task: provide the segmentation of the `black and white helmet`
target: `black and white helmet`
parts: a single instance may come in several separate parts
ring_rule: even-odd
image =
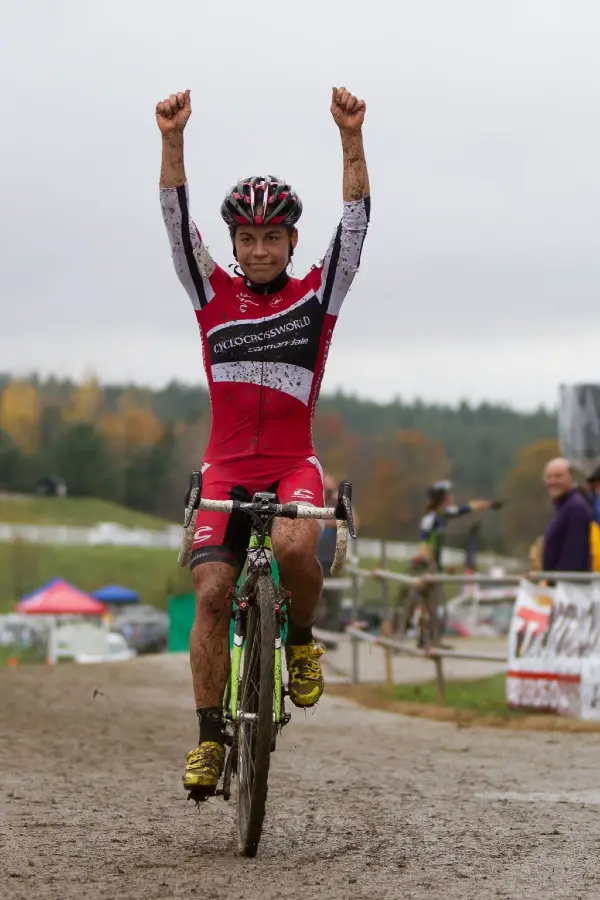
[[[294,226],[302,214],[302,203],[295,191],[282,179],[275,176],[253,176],[238,181],[227,194],[221,206],[221,215],[231,231],[240,225],[251,225],[255,226],[274,225]]]
[[[437,481],[428,487],[427,492],[429,498],[431,502],[441,502],[452,490],[452,482],[446,479]]]

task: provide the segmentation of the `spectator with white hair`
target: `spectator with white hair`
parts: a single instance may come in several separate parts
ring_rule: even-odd
[[[590,544],[590,527],[593,520],[592,508],[575,482],[570,464],[567,459],[559,457],[548,462],[545,468],[543,477],[547,491],[555,507],[554,515],[546,527],[543,545],[543,571],[570,572],[568,571],[582,572],[591,571],[592,567]]]

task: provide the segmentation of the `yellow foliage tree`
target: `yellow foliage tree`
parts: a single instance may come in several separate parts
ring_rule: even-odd
[[[31,452],[37,449],[39,429],[39,398],[36,388],[30,382],[14,380],[10,382],[3,391],[0,400],[0,427],[10,435],[23,451]]]
[[[127,457],[131,451],[154,444],[163,436],[164,430],[151,408],[146,398],[143,397],[143,392],[127,391],[119,399],[117,412],[106,412],[101,415],[99,422],[100,428],[107,440],[112,451],[118,456]],[[138,399],[141,400],[142,405],[138,405]]]
[[[142,409],[130,408],[125,411],[123,415],[124,420],[125,438],[128,447],[135,448],[152,445],[158,441],[163,435],[163,428],[152,411],[148,409]]]
[[[64,421],[70,424],[81,422],[95,423],[100,416],[103,405],[103,394],[97,379],[94,375],[90,375],[79,385],[73,391],[68,405],[64,411],[63,416]]]
[[[148,411],[152,411],[152,402],[153,396],[151,391],[147,389],[134,387],[124,391],[120,395],[117,402],[117,407],[119,412],[123,413],[130,409],[142,409]]]
[[[123,455],[126,443],[125,436],[125,422],[124,417],[117,412],[106,411],[101,414],[98,424],[99,428],[106,440],[112,453],[117,456]]]

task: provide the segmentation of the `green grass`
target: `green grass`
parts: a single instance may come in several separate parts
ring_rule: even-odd
[[[39,497],[32,495],[20,495],[0,494],[0,522],[12,524],[43,524],[81,526],[92,526],[100,522],[113,522],[129,528],[139,527],[151,530],[161,530],[171,523],[157,516],[137,511],[112,502],[94,498],[58,497]]]
[[[55,577],[61,577],[86,591],[92,591],[108,583],[120,583],[139,592],[144,602],[164,609],[169,593],[188,592],[192,588],[189,571],[178,568],[176,550],[131,547],[47,545],[16,541],[11,544],[0,544],[0,612],[12,611],[19,598]],[[26,495],[0,495],[0,522],[15,524],[42,524],[90,527],[100,522],[113,522],[126,527],[140,527],[151,530],[161,530],[170,524],[166,520],[109,502],[93,498],[48,498]]]
[[[45,663],[45,657],[43,652],[38,649],[25,647],[0,647],[0,668],[8,665],[10,659],[15,659],[18,665],[37,663]]]
[[[98,546],[92,547],[36,544],[21,542],[0,545],[0,612],[10,612],[19,598],[55,577],[63,578],[86,591],[92,591],[108,583],[120,583],[139,592],[144,602],[164,609],[169,594],[188,592],[192,589],[190,571],[177,565],[177,551],[170,549],[152,549],[131,547]]]
[[[448,681],[446,687],[445,706],[461,710],[467,710],[483,716],[518,717],[525,715],[523,712],[510,709],[506,702],[506,677],[503,673],[482,679],[463,681]],[[422,684],[404,684],[380,689],[386,698],[404,702],[437,705],[437,684],[433,681]]]

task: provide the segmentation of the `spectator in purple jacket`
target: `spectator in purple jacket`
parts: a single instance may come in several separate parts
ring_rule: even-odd
[[[545,531],[543,550],[543,570],[548,571],[566,572],[571,571],[591,571],[590,528],[593,518],[591,506],[575,483],[569,461],[563,458],[555,458],[547,464],[544,471],[544,481],[549,495],[555,505],[555,512]]]

